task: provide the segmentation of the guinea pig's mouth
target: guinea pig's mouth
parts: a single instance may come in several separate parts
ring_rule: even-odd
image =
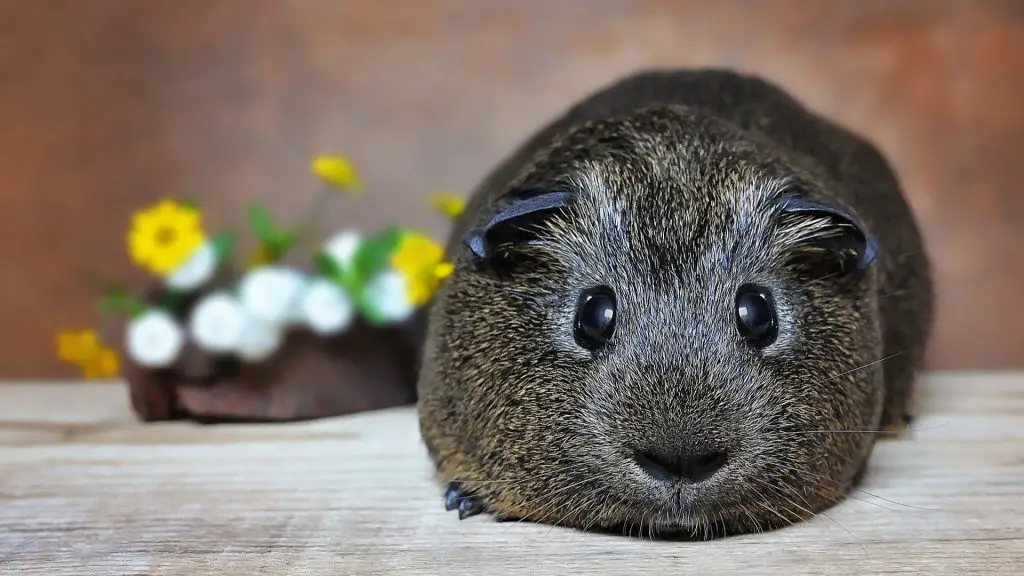
[[[733,501],[724,501],[707,486],[670,486],[662,485],[652,490],[650,486],[640,489],[639,493],[627,498],[624,517],[608,528],[625,535],[646,538],[704,540],[717,538],[740,531],[745,519],[742,503]]]
[[[752,508],[739,503],[720,504],[707,502],[698,506],[685,504],[663,513],[641,514],[608,527],[607,532],[650,539],[698,541],[712,540],[740,534],[762,532],[779,528],[794,523],[804,518],[787,518],[781,515],[771,518],[762,516],[767,509]]]
[[[756,466],[757,461],[740,444],[732,443],[726,446],[715,446],[710,449],[667,454],[662,450],[631,450],[629,454],[621,453],[620,468],[630,480],[631,489],[620,493],[623,507],[618,510],[625,513],[614,527],[615,532],[649,538],[696,540],[709,540],[740,533],[757,532],[793,522],[796,518],[787,519],[777,513],[778,504],[771,496],[777,487],[769,488],[765,478],[771,478],[771,473]]]
[[[668,540],[708,540],[723,537],[733,533],[731,515],[728,511],[724,510],[712,513],[684,515],[678,513],[672,516],[642,517],[624,522],[609,528],[607,532],[618,532],[626,536],[652,539],[656,538]]]
[[[710,478],[701,482],[684,483],[648,473],[648,478],[638,477],[633,489],[621,493],[622,503],[620,521],[611,526],[616,532],[647,538],[695,540],[709,540],[740,534],[766,532],[804,521],[841,499],[840,494],[845,491],[837,485],[831,490],[818,489],[807,492],[779,475],[738,465],[731,470],[724,466],[721,477]]]

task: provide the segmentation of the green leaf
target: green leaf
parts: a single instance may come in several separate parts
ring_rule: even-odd
[[[225,261],[233,249],[236,242],[236,238],[234,234],[229,232],[225,232],[215,236],[210,241],[212,246],[218,263]]]
[[[192,198],[187,198],[179,202],[181,205],[185,207],[196,211],[200,211],[200,204],[196,199]]]
[[[116,293],[107,296],[101,299],[98,304],[98,313],[102,316],[106,316],[119,314],[134,318],[146,310],[145,305],[137,299],[126,293]]]
[[[296,234],[286,232],[275,225],[267,212],[261,207],[255,204],[250,204],[248,208],[248,217],[250,224],[262,247],[271,261],[281,260],[296,243]]]
[[[276,236],[266,241],[264,247],[272,260],[275,261],[283,257],[294,245],[297,237],[293,234],[278,232]]]
[[[143,303],[133,299],[131,307],[129,313],[129,318],[134,319],[140,316],[148,311],[148,307],[143,304]]]
[[[268,245],[274,242],[281,234],[273,223],[269,215],[263,208],[254,203],[249,205],[247,213],[250,224],[255,234],[263,245]]]
[[[326,253],[322,251],[317,251],[313,256],[313,264],[318,273],[330,280],[338,282],[343,278],[344,272],[337,262]]]
[[[108,296],[100,299],[97,305],[97,311],[102,316],[107,316],[126,312],[125,300],[115,297]]]
[[[375,328],[379,328],[387,323],[387,318],[376,309],[372,304],[370,300],[359,294],[354,300],[355,307],[361,314],[368,325]]]
[[[401,240],[405,234],[404,230],[396,226],[391,226],[363,242],[359,247],[353,259],[353,266],[354,272],[360,283],[372,277],[388,266],[388,262],[391,255],[397,248]]]

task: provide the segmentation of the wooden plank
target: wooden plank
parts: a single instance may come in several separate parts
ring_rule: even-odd
[[[461,521],[444,510],[418,435],[414,409],[406,408],[302,424],[205,427],[187,424],[142,425],[133,420],[120,384],[0,384],[0,573],[24,575],[153,574],[493,574],[776,574],[797,575],[920,574],[1024,574],[1024,375],[934,374],[923,385],[920,417],[908,439],[880,443],[862,492],[815,520],[776,532],[705,542],[658,542],[521,523],[497,523],[484,516]]]

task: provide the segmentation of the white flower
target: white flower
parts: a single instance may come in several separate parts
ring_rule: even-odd
[[[283,339],[283,331],[280,327],[263,322],[250,316],[242,333],[241,339],[237,347],[236,352],[241,359],[252,362],[265,360],[278,350]]]
[[[216,292],[203,297],[192,310],[190,321],[190,332],[197,344],[206,350],[217,353],[225,353],[237,350],[248,323],[247,315],[238,300],[229,294],[222,292]]]
[[[273,326],[282,326],[294,320],[298,316],[297,307],[307,280],[299,271],[279,266],[264,266],[248,272],[239,285],[239,299],[245,311],[256,319]]]
[[[354,317],[354,307],[347,294],[336,284],[324,278],[317,278],[312,281],[306,290],[300,304],[300,309],[302,321],[310,330],[319,335],[324,336],[339,334],[351,325]]]
[[[350,265],[362,241],[361,235],[357,231],[346,230],[336,234],[327,241],[323,247],[323,251],[334,260],[336,264],[344,269]]]
[[[388,269],[367,282],[364,286],[364,291],[363,295],[371,306],[384,321],[397,323],[408,319],[416,309],[407,296],[407,285],[405,277],[396,270]]]
[[[185,291],[194,290],[209,281],[213,276],[218,264],[216,255],[213,245],[208,241],[200,245],[189,257],[185,262],[165,278],[166,285],[174,290]]]
[[[126,349],[130,357],[139,364],[151,368],[163,368],[168,366],[176,360],[184,345],[185,339],[183,332],[175,318],[165,311],[158,309],[151,309],[131,321],[126,330]]]

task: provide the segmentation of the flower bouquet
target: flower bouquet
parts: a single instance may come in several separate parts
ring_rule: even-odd
[[[81,368],[87,378],[113,377],[123,368],[136,414],[146,421],[188,418],[200,421],[281,421],[317,418],[409,403],[415,400],[416,310],[426,305],[439,284],[452,270],[452,264],[443,261],[443,249],[423,233],[393,225],[370,235],[347,229],[323,239],[314,238],[309,222],[289,228],[279,226],[262,207],[250,204],[246,219],[258,243],[240,271],[233,259],[237,237],[231,232],[212,234],[205,229],[199,205],[165,198],[135,214],[126,236],[130,259],[153,277],[152,287],[138,294],[106,281],[98,309],[103,316],[116,315],[119,347],[108,345],[95,331],[67,332],[58,335],[58,355]],[[340,156],[315,157],[310,168],[326,185],[325,199],[339,190],[356,194],[362,190],[351,163]],[[463,208],[455,195],[435,196],[433,205],[451,218]],[[316,241],[305,262],[294,258],[301,246]]]

